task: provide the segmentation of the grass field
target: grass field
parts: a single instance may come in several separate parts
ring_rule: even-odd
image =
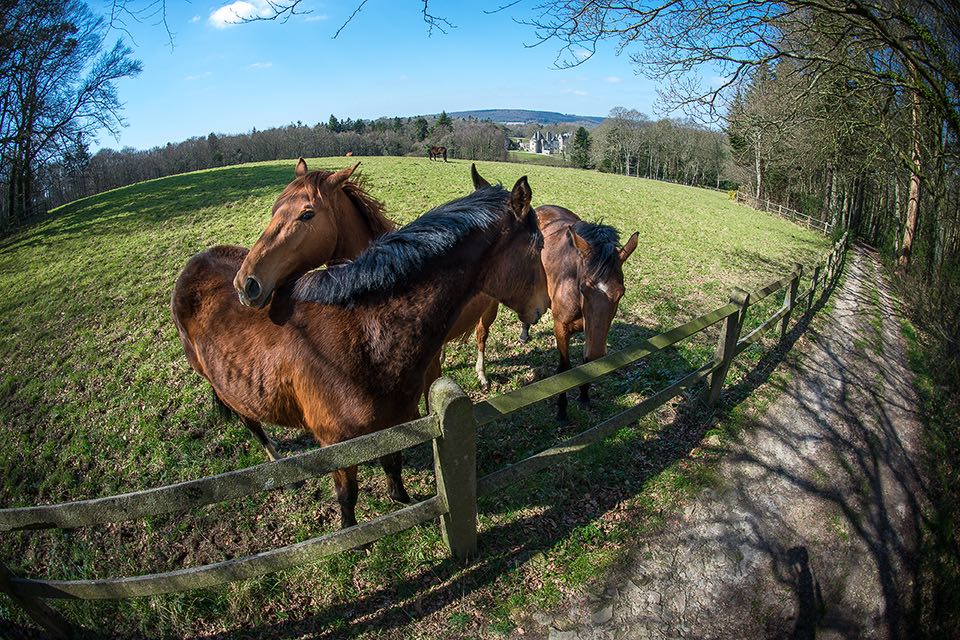
[[[3,357],[0,366],[0,506],[18,506],[102,496],[185,480],[260,463],[266,458],[241,425],[211,417],[208,386],[186,364],[169,312],[170,293],[177,274],[191,254],[218,243],[251,245],[265,225],[274,199],[293,175],[294,161],[225,168],[160,179],[112,191],[65,206],[49,219],[0,242],[0,341]],[[220,588],[129,601],[57,604],[73,621],[124,635],[175,637],[242,629],[248,636],[484,637],[508,632],[529,606],[548,607],[570,590],[584,588],[625,554],[631,540],[710,479],[710,441],[722,428],[682,418],[696,409],[683,399],[571,461],[480,504],[481,557],[465,565],[446,559],[436,524],[422,526],[376,543],[367,551],[344,554],[307,567]],[[787,272],[794,261],[810,264],[829,247],[827,240],[780,219],[729,202],[723,193],[587,171],[505,163],[478,163],[482,175],[510,187],[521,174],[529,175],[535,204],[562,204],[589,220],[616,225],[623,238],[639,230],[640,245],[626,265],[627,291],[609,339],[613,350],[724,304],[731,286],[755,287]],[[281,491],[176,515],[92,529],[7,535],[0,542],[0,558],[16,573],[60,579],[107,577],[170,570],[244,555],[313,537],[336,527],[338,517],[330,481],[322,477],[298,491]],[[571,401],[572,426],[558,428],[549,403],[481,431],[478,455],[481,475],[547,446],[632,403],[708,357],[717,338],[715,330],[610,377],[594,391],[594,408],[588,411]],[[416,158],[362,158],[369,192],[387,203],[389,217],[402,222],[470,190],[469,161],[438,163]],[[556,360],[549,316],[533,329],[531,344],[517,345],[519,326],[513,313],[502,310],[488,346],[488,372],[496,394],[552,374]],[[396,507],[387,500],[378,465],[362,467],[358,517],[363,520]],[[428,446],[407,451],[404,476],[415,499],[433,493],[432,457]],[[473,375],[474,347],[460,344],[448,347],[445,370],[475,398],[483,397]],[[271,432],[287,452],[310,446],[309,438],[276,427]],[[345,166],[343,157],[309,161],[312,168]],[[23,621],[0,595],[0,618]],[[747,367],[764,357],[754,349],[743,362]]]
[[[512,162],[548,166],[559,166],[564,167],[569,166],[569,162],[562,156],[558,155],[549,155],[520,151],[508,151],[508,160]]]

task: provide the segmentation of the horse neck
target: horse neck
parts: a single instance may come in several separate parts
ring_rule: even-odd
[[[375,238],[364,215],[350,198],[342,194],[340,196],[345,204],[342,209],[338,211],[335,222],[337,226],[337,241],[333,252],[328,261],[331,262],[355,259]]]
[[[393,366],[398,366],[420,373],[440,349],[448,332],[467,303],[479,292],[490,263],[491,253],[495,248],[475,239],[464,243],[427,268],[427,275],[421,278],[404,293],[390,298],[361,320],[372,353],[378,353]]]

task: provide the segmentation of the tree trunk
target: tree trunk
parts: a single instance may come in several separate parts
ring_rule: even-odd
[[[757,199],[761,199],[761,181],[762,177],[760,147],[761,137],[759,131],[755,135],[755,162],[756,184],[755,195]]]
[[[898,261],[898,267],[903,270],[909,267],[918,220],[921,178],[920,101],[920,94],[914,91],[912,112],[913,138],[912,165],[908,200],[907,217],[901,251]]]

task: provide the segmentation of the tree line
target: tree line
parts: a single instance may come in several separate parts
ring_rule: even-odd
[[[32,210],[39,208],[45,210],[81,197],[141,181],[185,172],[244,163],[284,159],[300,156],[311,157],[354,155],[425,155],[426,146],[443,145],[453,157],[481,160],[506,160],[505,129],[493,123],[454,119],[443,112],[438,117],[390,118],[371,120],[330,117],[327,122],[310,125],[298,123],[239,134],[209,134],[144,150],[129,148],[118,150],[104,148],[91,155],[86,138],[82,136],[34,168],[31,196]],[[8,228],[25,219],[21,214],[4,217]]]
[[[585,161],[601,170],[627,175],[694,185],[718,187],[731,185],[728,180],[730,152],[725,133],[702,126],[691,120],[669,119],[652,120],[638,110],[615,107],[604,122],[591,132],[587,151],[583,152],[583,142],[573,141],[580,152],[577,162],[579,166],[584,166]]]

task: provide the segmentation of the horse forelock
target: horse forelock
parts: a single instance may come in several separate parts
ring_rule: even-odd
[[[391,293],[418,278],[437,259],[448,254],[475,231],[484,231],[500,223],[504,215],[509,215],[508,203],[509,193],[500,185],[481,189],[459,199],[437,207],[396,231],[382,236],[376,240],[354,261],[344,266],[314,271],[300,278],[292,294],[298,299],[328,304],[350,305],[369,295]]]
[[[375,238],[395,229],[396,225],[384,215],[384,205],[380,201],[368,194],[365,188],[365,178],[359,172],[355,172],[342,186],[343,191],[360,213],[369,227],[372,235]],[[302,176],[298,177],[288,184],[277,200],[273,209],[273,214],[285,200],[306,191],[310,198],[320,198],[324,181],[335,172],[324,170],[314,170]]]
[[[616,229],[608,225],[579,221],[573,224],[573,230],[590,245],[591,249],[585,267],[587,277],[597,282],[601,282],[606,280],[616,273],[620,266],[619,251],[619,234]]]

